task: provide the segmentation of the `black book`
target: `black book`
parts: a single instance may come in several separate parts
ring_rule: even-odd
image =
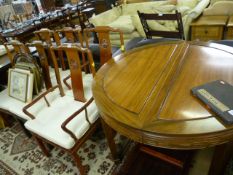
[[[218,80],[216,81],[210,82],[191,89],[192,94],[195,96],[211,108],[212,111],[216,113],[223,122],[227,124],[233,124],[233,86],[226,82],[222,80]]]

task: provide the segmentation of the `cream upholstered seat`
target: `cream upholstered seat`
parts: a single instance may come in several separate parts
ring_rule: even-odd
[[[91,88],[92,78],[95,74],[94,63],[90,50],[78,47],[79,46],[69,44],[65,46],[52,47],[51,52],[52,58],[55,63],[56,60],[54,51],[61,50],[65,52],[69,63],[71,77],[70,77],[72,88],[71,90],[64,91],[61,84],[60,85],[58,80],[58,85],[52,87],[35,99],[23,109],[24,113],[28,115],[31,119],[26,122],[25,126],[34,136],[43,152],[48,156],[49,152],[45,146],[44,142],[57,146],[70,153],[73,157],[79,169],[81,174],[85,174],[85,171],[77,154],[77,151],[81,146],[95,130],[100,123],[98,119],[99,114],[92,95]],[[56,77],[59,77],[59,70],[56,63],[54,67]],[[85,59],[81,65],[80,55],[85,55],[89,59]],[[89,67],[91,74],[82,72],[87,66]]]
[[[23,108],[27,103],[22,102],[8,95],[8,89],[6,89],[0,92],[0,111],[5,111],[3,112],[9,113],[14,116],[17,116],[19,120],[20,119],[24,121],[26,121],[30,119],[27,115],[24,114],[22,110]],[[35,47],[35,43],[31,44],[33,45],[25,45],[21,43],[18,41],[13,41],[7,44],[12,45],[13,45],[16,50],[16,52],[27,51],[26,49],[25,51],[26,46],[31,46]],[[54,68],[48,67],[49,69],[50,74],[49,78],[51,82],[52,86],[53,85],[57,84],[57,77],[56,79]],[[59,71],[61,79],[63,79],[69,75],[70,73],[69,69],[64,71],[59,68]],[[61,85],[65,88],[63,89],[69,93],[67,94],[72,94],[68,88],[63,84]],[[47,56],[45,55],[41,55],[39,54],[41,59],[42,57],[47,60]],[[9,59],[11,59],[12,66],[14,65],[13,61],[13,57],[9,57]],[[43,89],[42,92],[46,90],[44,89]],[[18,45],[18,49],[17,51],[17,47]],[[42,60],[40,59],[39,59],[40,61]]]
[[[13,116],[17,116],[18,118],[23,120],[26,121],[30,119],[26,114],[24,114],[22,110],[25,105],[27,105],[27,103],[25,103],[14,98],[9,96],[8,93],[8,89],[6,89],[0,92],[0,111],[3,111],[12,114]],[[50,73],[52,84],[56,84],[56,80],[55,73],[53,68],[51,68],[51,75]],[[70,74],[69,70],[63,71],[60,70],[60,75],[62,80]],[[63,84],[64,89],[67,94],[72,94],[71,90],[67,90],[69,89]],[[43,92],[45,89],[41,91]]]
[[[46,104],[44,102],[44,108],[38,112],[34,120],[29,120],[25,123],[25,127],[29,130],[38,135],[66,149],[70,149],[75,145],[75,140],[67,133],[60,127],[69,115],[70,116],[83,106],[83,103],[75,100],[72,96],[66,95],[62,97],[59,97],[59,91],[57,90],[51,93],[58,94],[53,96],[53,99],[49,107],[45,107]],[[66,126],[73,132],[77,139],[80,139],[86,132],[90,126],[88,122],[85,117],[85,111],[83,111]],[[90,123],[94,123],[98,116],[98,111],[96,106],[94,102],[87,107],[88,117]],[[88,96],[91,97],[91,92],[89,92]],[[43,131],[41,128],[43,125]]]

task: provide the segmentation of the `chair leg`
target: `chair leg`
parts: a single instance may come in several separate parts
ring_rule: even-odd
[[[74,159],[77,166],[79,170],[81,175],[86,175],[86,172],[84,166],[83,166],[81,161],[79,157],[76,152],[73,152],[71,155]]]
[[[48,150],[41,139],[35,136],[34,137],[36,140],[40,148],[45,155],[45,156],[49,157],[50,155],[49,151]]]
[[[117,153],[117,146],[114,140],[114,138],[116,134],[116,132],[111,128],[107,125],[103,119],[101,119],[101,122],[103,130],[105,134],[106,140],[107,138],[108,145],[110,149],[112,156],[112,157],[115,162],[119,161],[120,158],[119,157]]]

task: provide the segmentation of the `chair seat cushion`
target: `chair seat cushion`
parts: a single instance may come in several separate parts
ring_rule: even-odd
[[[29,130],[38,135],[66,149],[70,149],[75,145],[75,140],[68,134],[62,130],[61,126],[64,121],[70,116],[84,105],[84,103],[76,101],[71,97],[67,95],[63,97],[57,96],[52,103],[50,107],[47,107],[42,110],[36,115],[36,119],[29,120],[25,123],[25,127]],[[66,127],[71,130],[79,140],[86,132],[90,126],[85,117],[85,111],[83,111],[73,119]],[[88,118],[91,123],[94,123],[98,117],[98,111],[96,106],[93,101],[87,108]],[[52,93],[58,93],[57,91]]]
[[[22,108],[27,104],[14,98],[9,96],[8,93],[8,89],[6,89],[0,92],[0,109],[5,110],[19,117],[24,120],[29,120],[30,118],[25,114],[24,114],[22,110]],[[57,85],[54,71],[51,67],[50,72],[51,80],[53,85]],[[61,77],[62,78],[64,78],[69,75],[70,71],[68,70],[66,71],[60,71]],[[64,88],[66,93],[68,94],[72,94],[71,90],[68,91],[68,90],[64,84],[63,86]],[[92,77],[88,75],[86,78],[89,81],[91,81]],[[43,89],[42,91],[44,91]]]

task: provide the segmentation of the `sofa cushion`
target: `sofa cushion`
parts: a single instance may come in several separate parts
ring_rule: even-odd
[[[211,6],[217,2],[224,1],[233,1],[233,0],[211,0],[210,3]]]
[[[192,8],[194,8],[197,4],[199,1],[200,0],[177,0],[177,6],[181,7],[182,6],[186,6]]]
[[[163,13],[169,13],[175,10],[176,10],[176,6],[174,5],[165,5],[161,6],[153,6],[152,8],[155,12],[156,14],[158,10],[160,12]]]
[[[94,16],[89,19],[90,22],[96,26],[103,26],[108,24],[109,23],[110,23],[115,20],[120,16],[121,12],[121,11],[120,7],[115,7],[110,10],[104,12],[99,15]]]
[[[190,7],[186,6],[181,6],[177,7],[178,12],[180,12],[182,16],[184,16],[188,14],[191,9]]]
[[[176,5],[177,4],[177,0],[168,0],[171,4]]]
[[[133,24],[135,27],[137,31],[140,35],[141,36],[146,37],[144,30],[139,17],[138,15],[133,15],[131,16],[133,23]]]
[[[133,15],[137,14],[138,9],[141,12],[150,13],[148,12],[152,10],[152,7],[161,7],[170,3],[167,1],[156,1],[152,2],[141,3],[127,4],[123,4],[122,7],[122,14],[120,15]]]
[[[219,1],[214,4],[208,8],[204,9],[203,14],[204,15],[233,15],[233,0],[231,1]]]
[[[130,33],[134,31],[135,29],[135,27],[134,26],[130,15],[124,15],[122,16],[121,16],[111,23],[108,24],[108,26],[115,28],[117,28],[121,30],[125,33]]]

